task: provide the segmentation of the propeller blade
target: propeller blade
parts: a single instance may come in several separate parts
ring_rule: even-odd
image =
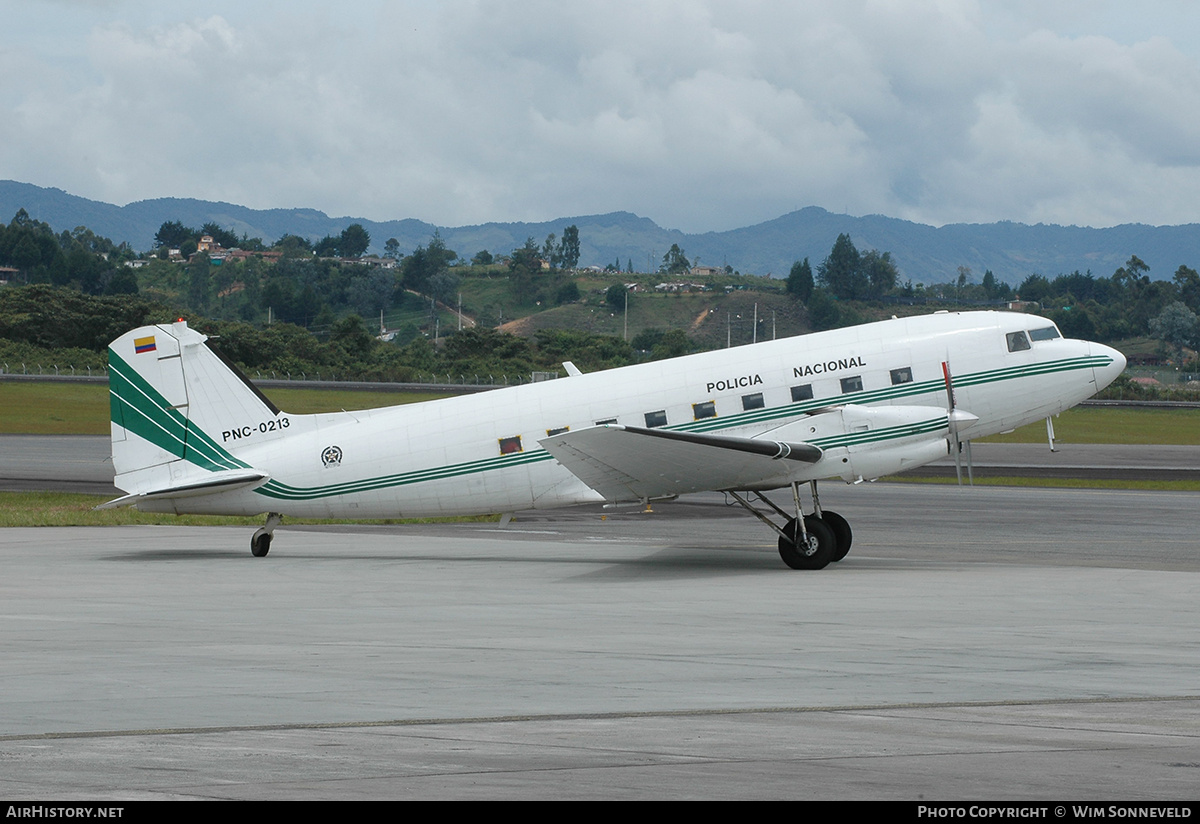
[[[953,411],[956,407],[951,376],[948,364],[948,361],[943,361],[942,366],[947,395],[948,410]]]
[[[947,395],[948,413],[948,448],[953,452],[955,459],[957,483],[962,486],[962,451],[964,442],[958,437],[960,429],[969,427],[979,420],[978,416],[957,408],[948,360],[942,362],[942,366]],[[965,441],[967,457],[967,467],[969,484],[973,486],[973,463],[971,455],[971,443],[969,439]]]

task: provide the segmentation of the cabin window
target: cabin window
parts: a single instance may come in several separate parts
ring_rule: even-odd
[[[516,437],[500,438],[499,443],[500,454],[505,455],[523,452],[521,436],[514,436]]]
[[[667,418],[665,410],[651,412],[645,413],[645,422],[647,428],[655,428],[667,425]]]
[[[692,405],[695,420],[717,417],[714,401],[697,403]]]
[[[1029,336],[1032,341],[1040,341],[1049,340],[1061,337],[1058,331],[1054,326],[1029,331]]]
[[[1028,350],[1032,348],[1024,330],[1019,332],[1009,333],[1006,335],[1008,351],[1013,352]]]
[[[596,421],[596,426],[610,425],[614,425],[618,422],[616,418],[607,419]]]
[[[798,402],[813,399],[813,390],[811,384],[791,386],[791,396],[792,402]]]
[[[560,427],[546,430],[547,436],[553,436],[569,431],[569,426]]]
[[[895,385],[912,382],[913,378],[911,366],[903,368],[890,370],[891,382]]]
[[[742,396],[742,402],[744,411],[764,408],[765,404],[762,392],[749,395]]]
[[[841,379],[841,390],[843,394],[863,391],[863,385],[861,375]]]

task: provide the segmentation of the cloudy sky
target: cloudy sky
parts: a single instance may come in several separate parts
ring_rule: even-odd
[[[1200,222],[1200,4],[1189,0],[1003,0],[712,0],[340,1],[0,0],[0,176],[114,203],[169,196],[224,200],[258,208],[311,206],[333,215],[381,220],[414,217],[445,226],[630,211],[687,232],[734,229],[810,205],[856,215],[876,213],[933,224],[1006,220],[1100,226]]]

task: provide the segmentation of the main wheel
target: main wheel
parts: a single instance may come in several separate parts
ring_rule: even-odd
[[[254,557],[265,557],[269,551],[272,538],[272,534],[264,530],[259,530],[254,535],[250,543],[251,552]]]
[[[794,569],[813,570],[821,569],[827,566],[836,550],[837,540],[832,529],[819,519],[812,516],[805,516],[806,535],[800,537],[795,519],[790,519],[783,529],[787,537],[781,536],[778,542],[779,553],[785,564]]]
[[[846,519],[836,513],[826,510],[822,510],[822,519],[833,531],[836,541],[836,548],[830,560],[834,562],[842,560],[849,552],[852,541],[852,531]]]

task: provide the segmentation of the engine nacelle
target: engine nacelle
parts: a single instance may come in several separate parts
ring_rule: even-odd
[[[789,441],[800,441],[819,446],[824,453],[820,461],[813,465],[818,477],[837,476],[848,482],[868,480],[918,467],[944,457],[947,453],[948,414],[945,409],[927,406],[901,406],[867,407],[850,404],[830,409],[778,428],[760,437]]]

